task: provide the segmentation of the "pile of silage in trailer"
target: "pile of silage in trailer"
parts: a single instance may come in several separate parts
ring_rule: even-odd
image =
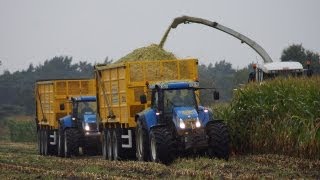
[[[233,146],[236,150],[244,152],[277,153],[303,157],[320,159],[320,77],[313,77],[311,78],[294,78],[278,79],[261,83],[251,83],[236,92],[231,105],[228,123],[231,131],[231,135]]]
[[[113,63],[120,63],[128,61],[132,61],[149,60],[173,60],[177,59],[173,53],[165,51],[165,50],[161,48],[156,44],[151,44],[151,45],[144,47],[136,49],[130,53],[123,57],[117,61]]]

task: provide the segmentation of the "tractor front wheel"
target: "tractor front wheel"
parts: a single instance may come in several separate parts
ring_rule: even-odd
[[[65,129],[64,134],[64,156],[66,157],[70,157],[72,155],[78,155],[79,153],[79,145],[78,141],[80,137],[78,135],[78,131],[75,129],[69,128],[71,129]]]
[[[175,141],[172,135],[169,130],[165,127],[158,127],[160,128],[155,128],[151,130],[150,135],[150,152],[151,150],[150,157],[152,162],[160,162],[165,164],[169,164],[173,162],[175,158]]]
[[[229,143],[230,143],[229,133],[227,127],[224,123],[220,122],[214,122],[216,123],[211,123],[207,125],[206,129],[208,137],[209,137],[208,142],[208,147],[209,145],[208,152],[208,153],[211,158],[215,157],[220,158],[227,160],[228,160],[230,151]]]

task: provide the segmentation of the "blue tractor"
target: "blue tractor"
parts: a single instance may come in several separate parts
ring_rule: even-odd
[[[145,161],[161,162],[165,164],[170,164],[178,155],[193,153],[204,153],[212,157],[222,158],[228,160],[230,148],[229,145],[230,140],[227,127],[222,120],[215,120],[211,109],[198,105],[198,99],[196,91],[200,89],[197,81],[187,82],[189,81],[169,81],[147,85],[151,93],[151,107],[137,114],[136,117],[137,124],[136,131],[136,155],[138,160]],[[140,100],[142,104],[148,103],[146,95],[141,95]],[[215,90],[212,97],[219,100],[219,93]]]
[[[90,155],[95,155],[100,153],[101,149],[100,134],[97,121],[96,112],[97,112],[96,97],[94,96],[82,96],[78,97],[72,97],[70,101],[72,109],[71,114],[59,119],[61,120],[59,121],[58,142],[58,156],[70,157],[72,155],[79,155],[79,149],[81,148],[83,154]],[[65,110],[64,104],[60,104],[60,110]]]

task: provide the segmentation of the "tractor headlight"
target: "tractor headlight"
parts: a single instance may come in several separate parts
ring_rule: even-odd
[[[85,130],[88,131],[90,130],[90,128],[88,124],[86,122],[85,126]]]
[[[72,120],[75,121],[77,119],[74,117],[72,117]]]
[[[201,124],[199,118],[197,118],[196,122],[196,126],[197,128],[201,127]]]
[[[181,129],[185,129],[186,126],[183,120],[180,118],[179,121],[179,126]]]

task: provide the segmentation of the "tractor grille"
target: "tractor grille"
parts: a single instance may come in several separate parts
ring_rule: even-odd
[[[184,122],[186,126],[186,128],[192,128],[192,129],[196,128],[196,119],[191,119],[189,120],[185,120]]]
[[[91,131],[93,130],[97,130],[97,124],[95,123],[88,123],[89,126]]]

